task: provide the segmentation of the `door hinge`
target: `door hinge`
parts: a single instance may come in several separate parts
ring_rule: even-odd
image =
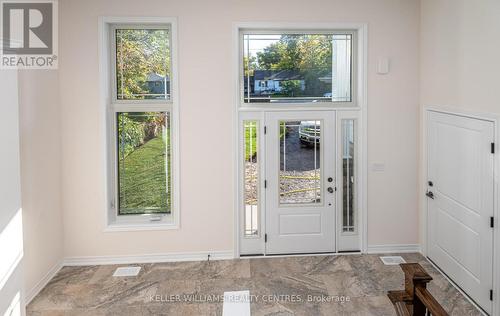
[[[264,236],[264,240],[266,244],[267,242],[267,232]]]
[[[491,153],[494,154],[495,152],[495,144],[493,141],[491,144]]]
[[[264,180],[264,188],[267,188],[267,180]]]
[[[264,134],[267,134],[267,126],[264,126]]]
[[[490,301],[493,301],[493,291],[491,288],[490,293]]]
[[[490,217],[490,227],[493,228],[494,228],[494,217],[492,217],[494,216]]]

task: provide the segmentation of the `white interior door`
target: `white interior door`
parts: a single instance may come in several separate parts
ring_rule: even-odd
[[[335,111],[293,111],[289,112],[269,112],[265,114],[266,133],[265,137],[266,151],[266,254],[335,252],[335,156]]]
[[[428,142],[429,146],[428,161],[428,256],[436,264],[459,286],[486,311],[491,313],[490,291],[492,287],[493,253],[493,230],[490,225],[490,220],[493,215],[494,201],[494,191],[493,172],[494,160],[491,147],[494,137],[494,123],[487,121],[434,112],[429,112]]]

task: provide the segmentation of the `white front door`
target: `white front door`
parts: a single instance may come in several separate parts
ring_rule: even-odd
[[[437,265],[461,288],[489,314],[492,310],[492,303],[489,298],[492,287],[493,253],[493,230],[490,225],[494,204],[494,188],[493,175],[494,157],[491,148],[494,137],[494,123],[487,121],[434,112],[429,112],[428,146],[428,256]]]
[[[289,112],[268,112],[265,116],[266,136],[265,134],[266,159],[266,254],[306,253],[335,252],[335,156],[335,111],[291,111]]]

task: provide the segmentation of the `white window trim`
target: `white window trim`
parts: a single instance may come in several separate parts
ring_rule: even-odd
[[[237,62],[238,68],[238,103],[240,109],[249,110],[262,110],[271,111],[276,109],[279,110],[285,107],[299,110],[330,109],[346,109],[351,110],[356,109],[360,110],[364,103],[363,98],[364,94],[360,90],[364,88],[364,84],[361,80],[363,79],[361,67],[364,65],[360,58],[364,52],[360,52],[360,48],[365,47],[359,43],[363,40],[364,34],[358,35],[358,33],[362,31],[359,24],[339,24],[319,23],[315,24],[267,23],[239,23],[237,26],[238,38]],[[240,55],[243,50],[243,35],[248,34],[291,34],[295,33],[306,34],[347,34],[352,35],[351,67],[351,101],[309,102],[280,102],[279,104],[257,103],[244,103],[244,92],[243,71],[244,66]]]
[[[101,124],[103,153],[105,170],[104,174],[105,178],[103,192],[105,192],[104,219],[104,232],[125,231],[160,230],[176,229],[180,228],[179,161],[179,134],[178,59],[177,19],[172,17],[99,17],[99,55]],[[117,100],[114,73],[114,45],[111,40],[111,31],[113,27],[118,25],[147,26],[153,27],[168,26],[170,35],[171,72],[170,85],[171,95],[169,100],[147,100],[148,110],[153,111],[165,111],[170,112],[171,135],[171,148],[172,160],[171,164],[172,186],[172,207],[171,214],[165,215],[128,215],[118,216],[114,203],[117,193],[116,182],[115,143],[114,136],[116,108],[118,105],[120,112],[133,111],[138,111],[141,102],[130,100]]]

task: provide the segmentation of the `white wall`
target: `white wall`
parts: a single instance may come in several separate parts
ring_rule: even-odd
[[[421,0],[420,45],[421,49],[420,78],[421,83],[420,96],[420,136],[425,134],[424,118],[423,113],[426,106],[475,113],[500,114],[500,93],[498,77],[500,73],[500,14],[500,1],[493,0],[470,1],[466,0]],[[426,155],[425,140],[423,136],[420,139],[420,194],[423,194],[425,185]],[[420,215],[423,220],[425,214],[425,198],[420,203]],[[422,225],[421,239],[425,244],[425,233]]]
[[[482,0],[478,1],[462,0],[421,0],[421,21],[420,36],[421,58],[421,70],[420,113],[423,114],[426,106],[431,106],[460,112],[477,114],[484,113],[489,116],[494,115],[500,118],[500,11],[500,0]],[[420,194],[424,193],[426,180],[425,173],[427,169],[426,148],[425,140],[423,136],[420,139]],[[496,274],[497,278],[494,302],[500,301],[500,275]],[[421,218],[425,218],[425,199],[420,200]],[[421,114],[420,125],[421,135],[425,134],[424,116]],[[499,250],[500,237],[496,233],[495,238],[496,249]],[[495,266],[500,262],[500,252],[496,251]],[[421,240],[425,244],[425,232],[422,224]],[[497,156],[497,165],[500,165],[500,160]],[[500,306],[497,302],[497,311]]]
[[[17,71],[0,70],[0,93],[1,97],[0,134],[2,138],[0,149],[0,199],[1,203],[0,214],[0,315],[15,315],[24,314],[23,302],[23,244],[22,240],[23,236],[20,179],[18,110]]]
[[[31,299],[47,280],[45,275],[57,268],[63,258],[63,244],[64,240],[60,194],[60,153],[60,142],[61,138],[58,79],[58,72],[53,70],[31,70],[19,72],[19,94],[21,149],[21,180],[25,246],[25,284],[27,299]]]
[[[482,0],[478,1],[462,0],[422,0],[421,5],[421,101],[421,105],[451,106],[464,110],[484,112],[500,113],[500,91],[499,86],[500,62],[500,0]]]
[[[276,21],[321,22],[340,21],[369,23],[369,69],[368,78],[369,122],[369,161],[386,163],[386,172],[369,173],[369,244],[416,244],[418,239],[416,190],[417,186],[418,52],[419,2],[412,0],[338,0],[326,1],[316,0],[268,1],[260,0],[256,2],[220,0],[208,1],[104,1],[92,0],[86,1],[64,0],[60,6],[60,78],[62,150],[61,191],[64,222],[65,256],[100,256],[202,251],[224,251],[233,249],[233,156],[234,149],[232,124],[234,104],[232,97],[232,23],[246,21]],[[122,232],[104,233],[104,180],[105,168],[102,144],[105,135],[100,116],[98,57],[98,16],[177,16],[179,23],[179,49],[181,189],[181,226],[180,230],[141,232]],[[383,76],[375,75],[375,62],[380,57],[391,57],[391,74]],[[217,141],[208,141],[205,126],[211,123],[212,135],[217,135]],[[210,82],[219,82],[218,89],[214,89]]]

